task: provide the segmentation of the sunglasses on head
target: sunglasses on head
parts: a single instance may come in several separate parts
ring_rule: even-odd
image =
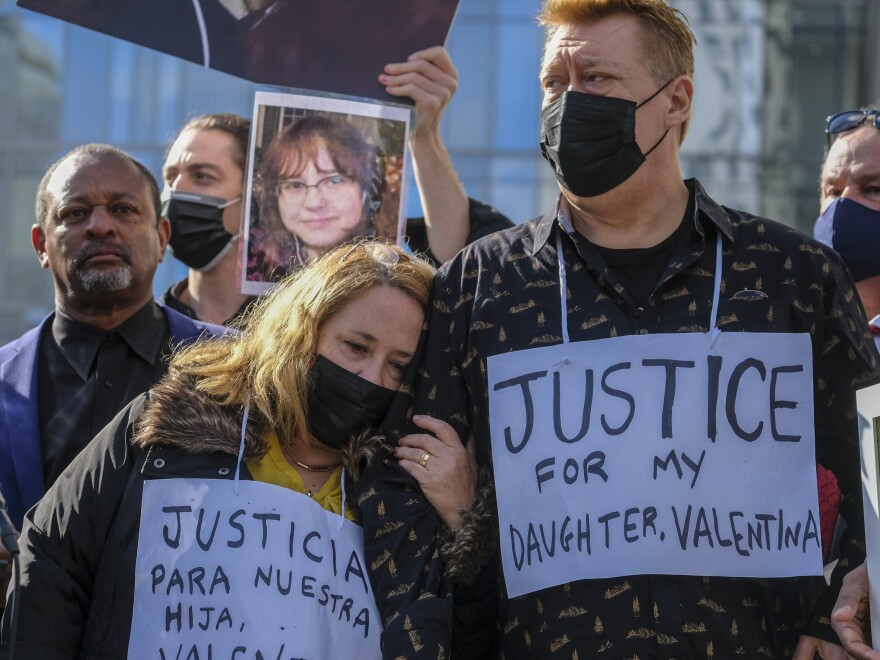
[[[354,241],[351,248],[346,252],[341,261],[346,261],[356,250],[361,249],[376,262],[384,266],[389,267],[396,265],[403,256],[404,260],[409,261],[409,256],[405,254],[402,255],[390,247],[389,243],[371,238],[361,238]]]
[[[880,112],[877,110],[854,110],[837,113],[826,118],[826,126],[827,144],[829,148],[833,142],[840,133],[846,132],[859,127],[871,119],[875,128],[880,129]]]

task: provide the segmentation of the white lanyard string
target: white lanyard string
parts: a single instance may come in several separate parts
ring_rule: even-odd
[[[566,344],[570,343],[568,327],[567,284],[567,275],[564,258],[561,228],[557,228],[556,236],[558,265],[559,269],[562,343]],[[714,345],[715,341],[720,334],[720,330],[717,326],[718,311],[720,300],[720,296],[722,265],[722,242],[721,233],[717,231],[716,252],[716,266],[714,280],[714,289],[711,313],[709,335],[711,339],[710,346]]]
[[[250,407],[250,395],[248,391],[246,398],[241,429],[241,437],[237,463],[234,478],[234,492],[237,496],[239,493],[239,487],[240,469],[245,448],[245,439]]]
[[[557,230],[557,252],[560,286],[560,301],[562,314],[561,319],[562,343],[566,344],[570,343],[568,328],[567,287],[567,276],[564,257],[562,239],[562,230]]]
[[[710,321],[710,328],[708,334],[710,338],[710,347],[712,347],[720,334],[720,329],[717,325],[718,313],[720,302],[720,292],[722,276],[722,243],[721,232],[717,230],[716,253],[716,269],[714,281],[714,287],[713,298]]]
[[[250,395],[248,392],[243,414],[243,419],[241,427],[241,437],[233,483],[233,487],[235,495],[239,494],[240,469],[244,453],[245,447],[246,430],[249,416],[250,404]],[[338,529],[342,528],[345,520],[346,502],[345,469],[343,468],[341,476],[342,502],[342,506]]]
[[[341,478],[341,511],[338,523],[337,529],[342,529],[345,519],[346,505],[345,469],[343,466],[341,473],[340,480]]]

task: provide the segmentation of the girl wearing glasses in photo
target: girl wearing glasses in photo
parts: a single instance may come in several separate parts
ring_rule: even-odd
[[[262,156],[255,179],[255,191],[259,209],[259,224],[251,230],[248,264],[248,280],[278,281],[293,267],[307,263],[332,248],[359,236],[375,234],[374,217],[381,204],[383,184],[382,158],[377,148],[367,143],[359,131],[346,122],[323,115],[312,115],[296,120],[272,141]]]

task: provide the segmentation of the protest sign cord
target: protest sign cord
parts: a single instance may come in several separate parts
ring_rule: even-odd
[[[720,334],[720,328],[717,327],[718,309],[720,301],[720,293],[722,266],[722,244],[721,233],[718,231],[716,243],[716,268],[713,297],[711,316],[709,329],[710,341],[710,347],[712,347]]]
[[[562,343],[566,344],[570,343],[570,339],[568,330],[567,287],[567,274],[566,274],[561,231],[557,231],[557,255],[559,270],[560,290],[561,312],[561,321]]]
[[[250,407],[250,395],[248,391],[246,396],[246,400],[243,413],[243,419],[241,429],[241,438],[233,484],[235,494],[239,495],[239,488],[238,488],[240,473],[240,469],[243,457],[245,446],[246,431]]]
[[[340,478],[341,484],[341,510],[338,522],[337,529],[341,530],[345,522],[346,504],[345,468],[343,467]]]

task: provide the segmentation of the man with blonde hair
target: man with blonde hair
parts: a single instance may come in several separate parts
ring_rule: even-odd
[[[559,182],[559,202],[544,216],[479,241],[440,269],[419,368],[386,423],[390,431],[408,430],[407,410],[449,420],[463,438],[473,431],[479,464],[494,474],[497,509],[476,507],[451,539],[413,484],[411,475],[431,468],[432,454],[403,444],[393,450],[403,469],[377,461],[361,498],[367,558],[384,623],[384,657],[440,657],[613,658],[843,658],[828,621],[841,576],[860,559],[859,468],[855,440],[855,387],[876,381],[878,358],[851,280],[840,259],[815,241],[775,222],[717,205],[695,179],[683,180],[678,155],[692,108],[694,38],[682,13],[660,0],[545,0],[539,19],[548,31],[540,73],[543,96],[541,147]],[[841,510],[849,525],[839,568],[829,590],[823,581],[815,476],[819,469],[832,471],[843,491]],[[797,371],[804,377],[801,404],[782,396]],[[737,405],[744,389],[769,392],[770,402]],[[771,367],[776,354],[784,349],[802,366]],[[810,509],[796,535],[791,513]],[[623,357],[594,378],[609,353]],[[664,346],[669,360],[641,359]],[[461,600],[462,583],[471,580],[473,598]],[[783,433],[796,418],[804,434]]]

